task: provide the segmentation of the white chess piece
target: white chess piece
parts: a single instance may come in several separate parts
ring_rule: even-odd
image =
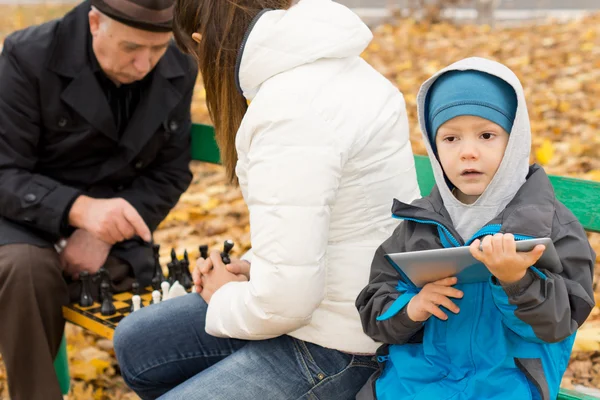
[[[162,295],[162,301],[168,300],[170,298],[169,295],[169,291],[170,285],[168,281],[164,281],[161,283]]]
[[[177,280],[170,289],[168,294],[168,298],[171,299],[188,294],[186,290]]]
[[[153,303],[151,304],[158,304],[161,300],[161,294],[158,290],[154,290],[152,293]]]
[[[132,295],[133,310],[134,312],[140,309],[141,307],[141,299],[140,295],[134,295],[133,297]]]

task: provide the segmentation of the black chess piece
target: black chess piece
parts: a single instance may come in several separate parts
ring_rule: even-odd
[[[185,263],[185,267],[184,269],[188,276],[189,276],[190,280],[193,280],[192,273],[190,270],[190,265],[189,256],[187,252],[187,250],[185,250],[184,253],[184,259],[182,262],[184,261]]]
[[[152,279],[152,286],[154,290],[160,290],[160,285],[165,279],[159,259],[159,255],[160,245],[158,244],[153,244],[153,248],[154,266],[155,270],[154,271],[154,275]]]
[[[221,252],[221,258],[224,264],[228,264],[231,262],[229,254],[232,249],[234,246],[234,242],[231,240],[225,240],[223,248],[223,252]]]
[[[116,309],[113,302],[112,295],[110,288],[110,284],[103,282],[101,285],[101,290],[103,301],[102,299],[101,312],[102,316],[108,316],[112,315],[116,313]]]
[[[177,275],[178,271],[177,271],[179,264],[174,248],[172,248],[171,253],[171,260],[168,264],[167,266],[169,271],[167,280],[171,286],[172,286],[177,279]]]
[[[100,277],[100,285],[105,282],[109,284],[110,286],[111,281],[109,272],[106,268],[102,267],[98,270],[98,273]]]
[[[90,277],[89,272],[83,271],[79,274],[79,278],[81,282],[81,291],[79,303],[80,307],[87,307],[92,306],[94,302],[92,296],[90,281]]]
[[[200,245],[199,247],[200,257],[204,258],[202,259],[207,259],[208,257],[208,245]]]
[[[103,300],[101,289],[101,285],[106,282],[110,288],[111,282],[110,275],[108,270],[106,268],[102,267],[98,270],[97,275],[99,282],[97,287],[99,292],[99,301],[102,302]]]
[[[179,283],[188,291],[193,285],[192,277],[189,268],[189,257],[186,249],[185,251],[183,259],[179,261],[180,270],[180,278]]]

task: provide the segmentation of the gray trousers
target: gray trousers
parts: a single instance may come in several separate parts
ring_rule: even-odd
[[[59,348],[63,334],[65,321],[62,314],[62,306],[79,299],[80,283],[64,277],[58,254],[54,248],[43,248],[28,244],[11,244],[0,246],[0,351],[7,371],[9,392],[11,400],[46,400],[63,399],[53,364]],[[133,281],[131,266],[116,257],[109,257],[105,265],[113,282],[113,293],[129,290]],[[92,293],[95,298],[98,294],[98,284],[93,284]]]

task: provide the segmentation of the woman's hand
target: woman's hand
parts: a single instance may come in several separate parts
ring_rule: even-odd
[[[545,245],[537,245],[529,252],[516,252],[516,243],[513,235],[509,233],[505,234],[498,233],[493,236],[485,236],[482,242],[477,238],[470,246],[470,251],[474,258],[486,265],[490,271],[501,283],[508,284],[515,283],[524,277],[529,267],[535,264],[542,255],[545,249]],[[479,249],[481,243],[482,250]]]
[[[409,302],[407,306],[407,314],[410,319],[415,322],[422,322],[427,320],[432,314],[442,320],[447,320],[448,316],[439,307],[442,306],[456,314],[460,311],[459,308],[449,297],[458,298],[463,298],[463,292],[450,286],[457,283],[457,277],[449,277],[425,285],[418,294],[415,295]]]
[[[244,273],[236,274],[229,271],[227,267],[222,261],[220,256],[220,252],[215,250],[210,255],[208,259],[199,258],[196,264],[196,267],[193,272],[193,279],[196,292],[200,294],[208,304],[212,296],[218,289],[227,283],[235,281],[249,281]],[[249,263],[235,259],[236,266],[240,261],[243,265],[239,266],[239,270],[249,272]],[[232,264],[235,262],[232,259]]]

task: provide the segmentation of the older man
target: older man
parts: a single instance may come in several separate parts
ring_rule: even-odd
[[[176,203],[191,181],[189,140],[190,106],[197,70],[193,60],[179,52],[171,40],[172,0],[92,0],[79,5],[61,19],[13,33],[5,41],[0,61],[0,351],[7,368],[10,393],[13,400],[58,399],[61,392],[52,366],[63,334],[62,305],[78,294],[77,277],[82,270],[94,274],[103,266],[109,271],[114,291],[129,289],[134,277],[144,286],[152,279],[151,233]]]

